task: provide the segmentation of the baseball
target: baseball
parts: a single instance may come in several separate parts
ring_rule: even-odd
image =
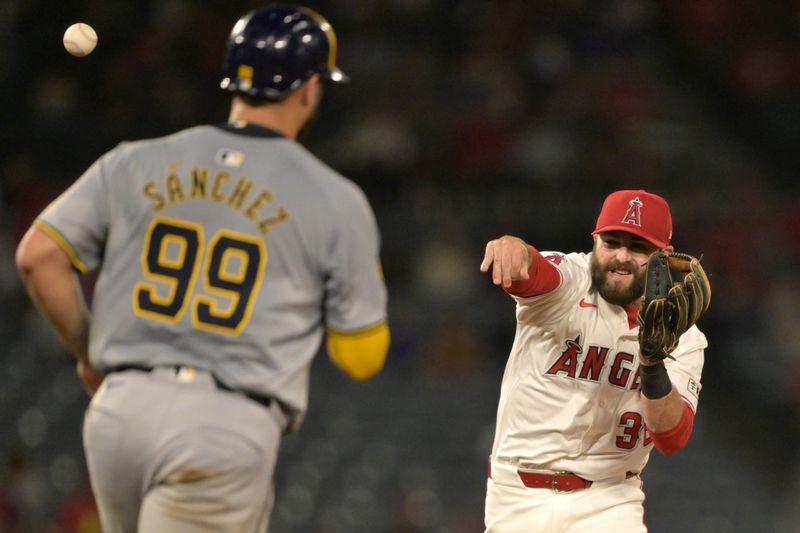
[[[63,37],[63,43],[66,50],[72,55],[78,57],[82,57],[87,55],[92,52],[96,45],[98,40],[95,30],[89,25],[85,23],[75,23],[67,28]]]

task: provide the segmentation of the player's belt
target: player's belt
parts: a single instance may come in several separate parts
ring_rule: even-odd
[[[229,392],[240,394],[266,407],[270,407],[272,402],[272,398],[244,391],[236,390],[230,387],[216,377],[213,372],[208,372],[217,388]],[[108,373],[121,372],[129,370],[136,370],[149,373],[153,371],[155,367],[151,367],[140,365],[118,365],[107,370]],[[181,369],[190,368],[188,367],[179,365],[171,367],[177,376],[180,373]]]
[[[516,486],[517,480],[528,488],[549,489],[555,492],[570,492],[587,489],[593,486],[594,482],[567,471],[553,471],[524,469],[512,464],[501,461],[495,463],[488,461],[488,477],[493,480],[502,484]],[[638,472],[627,471],[624,478],[628,479],[639,476]],[[612,476],[601,481],[615,481]]]
[[[594,483],[575,474],[567,472],[539,473],[517,470],[518,475],[524,485],[529,488],[542,488],[551,489],[556,492],[571,492],[577,490],[589,489]],[[629,479],[639,474],[630,471],[626,473],[625,479]]]
[[[544,473],[537,473],[518,470],[517,473],[523,484],[529,488],[542,488],[551,489],[556,492],[571,492],[577,490],[581,490],[590,488],[594,482],[585,479],[575,474],[566,472]]]

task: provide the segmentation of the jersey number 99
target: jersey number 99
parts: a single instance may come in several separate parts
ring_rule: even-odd
[[[203,227],[197,223],[164,217],[156,217],[148,228],[141,258],[144,280],[135,285],[133,299],[134,312],[139,316],[173,324],[181,319],[187,307],[191,308],[192,323],[195,328],[233,335],[240,333],[249,320],[253,305],[262,281],[267,258],[267,251],[263,240],[248,235],[226,230],[216,232],[206,248]],[[198,276],[202,276],[202,290],[195,294],[195,287]],[[167,288],[167,294],[159,294],[159,285]]]

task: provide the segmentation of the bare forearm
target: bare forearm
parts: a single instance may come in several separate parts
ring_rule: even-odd
[[[52,325],[67,348],[80,360],[86,361],[88,357],[88,329],[89,325],[88,312],[84,303],[78,282],[74,273],[44,266],[30,273],[24,279],[27,290],[35,305],[43,315]]]
[[[650,431],[658,433],[669,431],[677,426],[682,416],[684,402],[677,390],[673,387],[670,393],[662,398],[651,400],[643,396],[641,397],[642,413],[646,424]]]
[[[646,426],[650,432],[656,449],[667,455],[677,452],[685,446],[691,434],[694,418],[694,413],[689,405],[685,402],[672,382],[663,362],[652,364],[640,360],[641,396],[641,408]]]
[[[79,360],[88,361],[88,341],[89,315],[78,280],[66,255],[44,234],[33,228],[24,237],[17,254],[17,264],[20,275],[33,302],[46,319],[51,323],[64,344]]]

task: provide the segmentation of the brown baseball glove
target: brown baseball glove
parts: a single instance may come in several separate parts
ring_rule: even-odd
[[[692,326],[708,308],[711,298],[711,288],[707,277],[698,259],[688,254],[657,251],[649,257],[646,274],[645,289],[638,316],[640,353],[647,361],[654,363],[664,360],[677,347],[680,336]]]

